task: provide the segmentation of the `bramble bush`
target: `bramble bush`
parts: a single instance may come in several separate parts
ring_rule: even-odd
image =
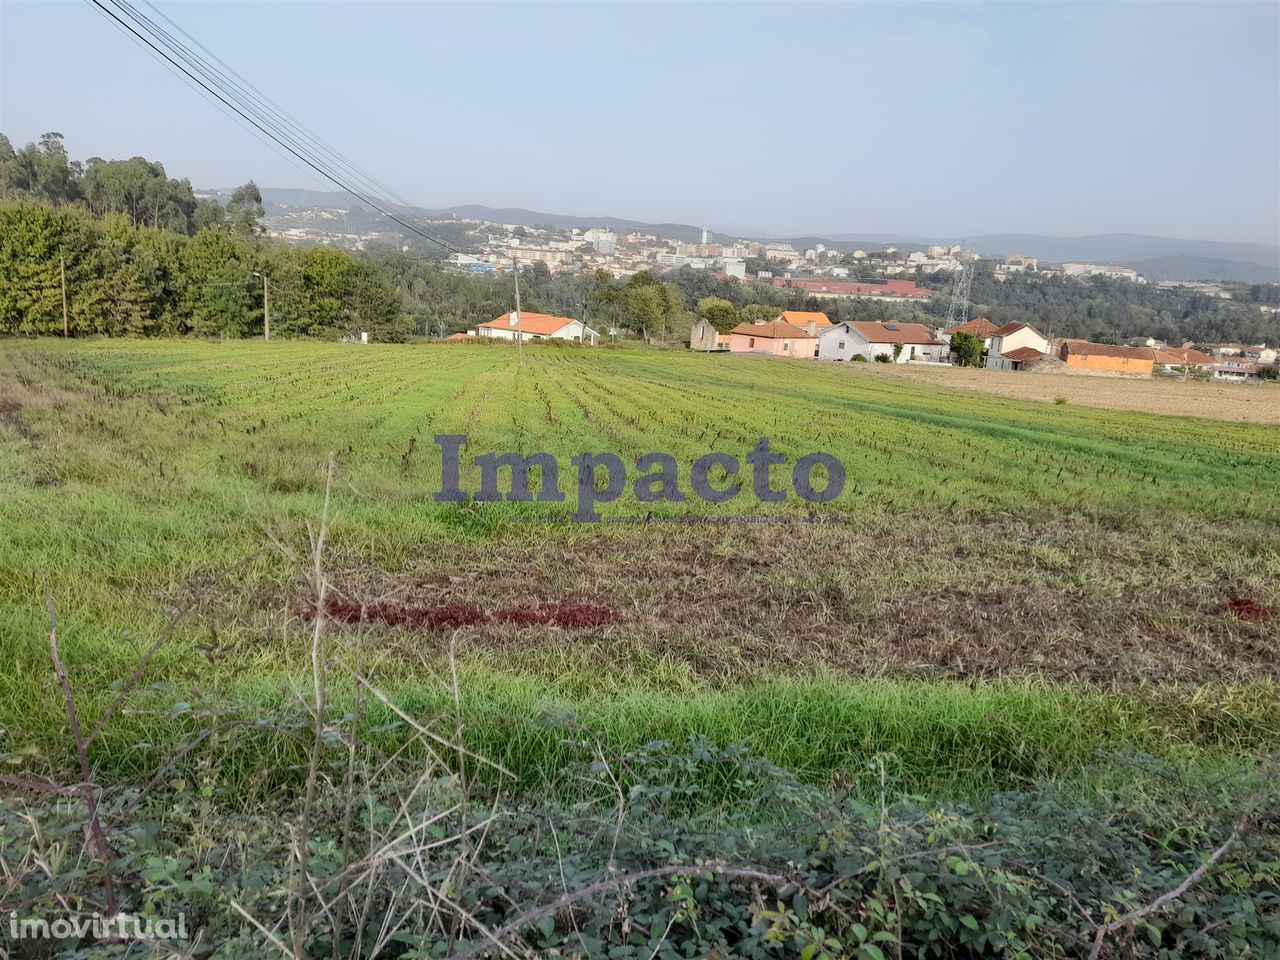
[[[698,737],[610,757],[596,744],[581,743],[582,761],[562,772],[577,802],[476,794],[463,776],[405,771],[375,779],[376,757],[334,735],[322,767],[331,781],[308,818],[307,865],[315,893],[300,885],[297,803],[286,796],[250,810],[212,774],[173,781],[151,796],[133,788],[105,793],[102,814],[111,831],[114,873],[124,909],[152,918],[186,915],[193,957],[251,958],[274,952],[260,926],[309,957],[561,956],[565,957],[936,958],[1085,956],[1103,925],[1177,887],[1233,829],[1227,797],[1250,786],[1187,782],[1149,757],[1107,758],[1130,766],[1132,792],[1103,801],[1075,797],[1049,783],[966,806],[898,794],[890,755],[839,785],[813,786],[738,747],[720,747]],[[1105,937],[1100,957],[1274,957],[1280,948],[1280,853],[1275,796],[1270,796],[1230,850],[1181,896]],[[0,910],[23,918],[101,910],[98,870],[87,846],[83,808],[68,798],[40,804],[12,799],[0,802],[0,867],[7,878]],[[21,956],[138,956],[138,945],[64,942],[56,945],[24,941]]]

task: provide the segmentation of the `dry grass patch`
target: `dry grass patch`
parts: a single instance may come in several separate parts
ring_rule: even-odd
[[[1267,384],[1250,385],[1158,379],[1141,379],[1073,374],[993,371],[982,369],[917,365],[849,364],[849,369],[860,375],[892,376],[927,384],[1053,404],[1061,396],[1070,404],[1100,408],[1280,425],[1280,388]]]

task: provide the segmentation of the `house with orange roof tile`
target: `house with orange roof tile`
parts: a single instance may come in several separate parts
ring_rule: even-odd
[[[773,321],[752,323],[744,322],[732,329],[729,335],[729,350],[733,353],[756,353],[787,357],[814,358],[818,339],[806,330],[777,319]]]
[[[783,311],[776,319],[806,331],[812,336],[818,336],[822,330],[832,327],[832,322],[824,312],[810,311]]]
[[[475,336],[512,340],[519,339],[524,342],[548,339],[561,339],[594,345],[598,342],[599,334],[578,320],[566,317],[521,311],[511,311],[485,323],[478,324],[474,329]]]
[[[1186,373],[1192,370],[1207,371],[1214,365],[1214,358],[1194,348],[1185,348],[1165,346],[1154,348],[1154,365],[1163,373]]]

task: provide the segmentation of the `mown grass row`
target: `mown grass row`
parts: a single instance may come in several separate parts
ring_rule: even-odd
[[[834,675],[754,680],[719,689],[664,678],[662,664],[653,664],[645,677],[612,683],[605,679],[588,695],[576,678],[511,672],[495,657],[461,658],[458,689],[467,748],[480,759],[469,761],[470,775],[518,793],[556,789],[562,796],[574,790],[564,771],[601,755],[612,758],[655,741],[681,742],[698,735],[720,745],[740,744],[811,782],[858,781],[874,757],[888,758],[896,784],[905,792],[948,797],[979,796],[1044,780],[1072,781],[1108,753],[1147,753],[1162,763],[1225,770],[1247,768],[1257,756],[1280,750],[1280,688],[1264,681],[1251,686],[1165,685],[1116,694],[1033,681],[855,680]],[[306,759],[308,674],[264,658],[198,680],[177,657],[161,660],[93,747],[94,768],[105,782],[145,782],[186,744],[215,732],[201,751],[169,770],[169,778],[211,776],[230,793],[250,796],[296,785]],[[391,755],[415,738],[408,724],[355,680],[354,667],[414,721],[452,740],[457,721],[448,663],[430,657],[413,677],[395,663],[365,663],[363,654],[334,647],[330,708],[336,727],[348,723],[360,703],[362,737]],[[73,753],[59,692],[52,684],[2,683],[7,750],[25,752],[13,769],[71,776]],[[87,726],[110,704],[119,685],[82,666],[73,672],[79,710]],[[31,643],[14,667],[48,675],[39,643]],[[417,744],[402,756],[409,763],[428,760]],[[456,756],[443,747],[436,759],[456,767]]]
[[[1201,531],[1255,524],[1258,536],[1220,541],[1260,571],[1272,568],[1280,509],[1280,449],[1274,428],[1028,404],[910,384],[819,365],[648,351],[529,350],[522,367],[510,351],[472,347],[345,347],[321,344],[85,343],[0,344],[0,655],[14,667],[0,677],[1,751],[33,744],[55,765],[69,756],[60,701],[50,682],[44,631],[46,587],[65,622],[65,652],[90,717],[201,572],[233,569],[240,585],[277,593],[295,572],[285,557],[263,551],[268,529],[296,528],[319,515],[327,451],[339,458],[331,555],[343,568],[406,569],[425,545],[501,537],[514,506],[470,512],[432,502],[440,461],[430,439],[435,432],[467,433],[473,451],[550,450],[563,459],[583,451],[668,451],[684,464],[712,449],[744,455],[762,435],[791,459],[816,448],[836,452],[849,468],[848,493],[829,507],[871,527],[895,518],[961,531],[996,515],[1052,525],[1067,515],[1132,530],[1139,551],[1144,532],[1196,518]],[[612,686],[607,675],[556,682],[550,668],[522,677],[478,657],[464,662],[465,707],[473,748],[520,773],[522,783],[545,783],[587,736],[617,749],[698,733],[749,747],[815,779],[858,768],[873,754],[894,753],[906,783],[919,790],[988,789],[1080,769],[1095,751],[1135,747],[1173,758],[1193,750],[1225,759],[1276,747],[1274,688],[1156,689],[1140,696],[1110,696],[1039,685],[783,679],[726,690],[662,688],[662,663]],[[121,778],[141,776],[200,723],[196,710],[172,712],[172,701],[203,689],[216,711],[278,707],[303,660],[298,646],[275,637],[236,636],[239,654],[185,677],[204,628],[181,631],[153,672],[178,692],[152,691],[154,712],[122,716],[96,748],[95,763]],[[265,756],[291,766],[289,741],[243,729],[221,749],[229,778],[251,785]],[[428,718],[452,709],[440,684],[402,669],[383,678],[401,701]],[[744,497],[720,509],[757,512],[762,506]],[[575,531],[548,526],[546,550]]]

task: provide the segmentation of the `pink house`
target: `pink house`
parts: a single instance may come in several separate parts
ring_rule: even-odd
[[[779,320],[757,323],[741,323],[729,332],[729,349],[731,353],[757,353],[788,357],[813,358],[816,354],[818,340],[810,331]]]

